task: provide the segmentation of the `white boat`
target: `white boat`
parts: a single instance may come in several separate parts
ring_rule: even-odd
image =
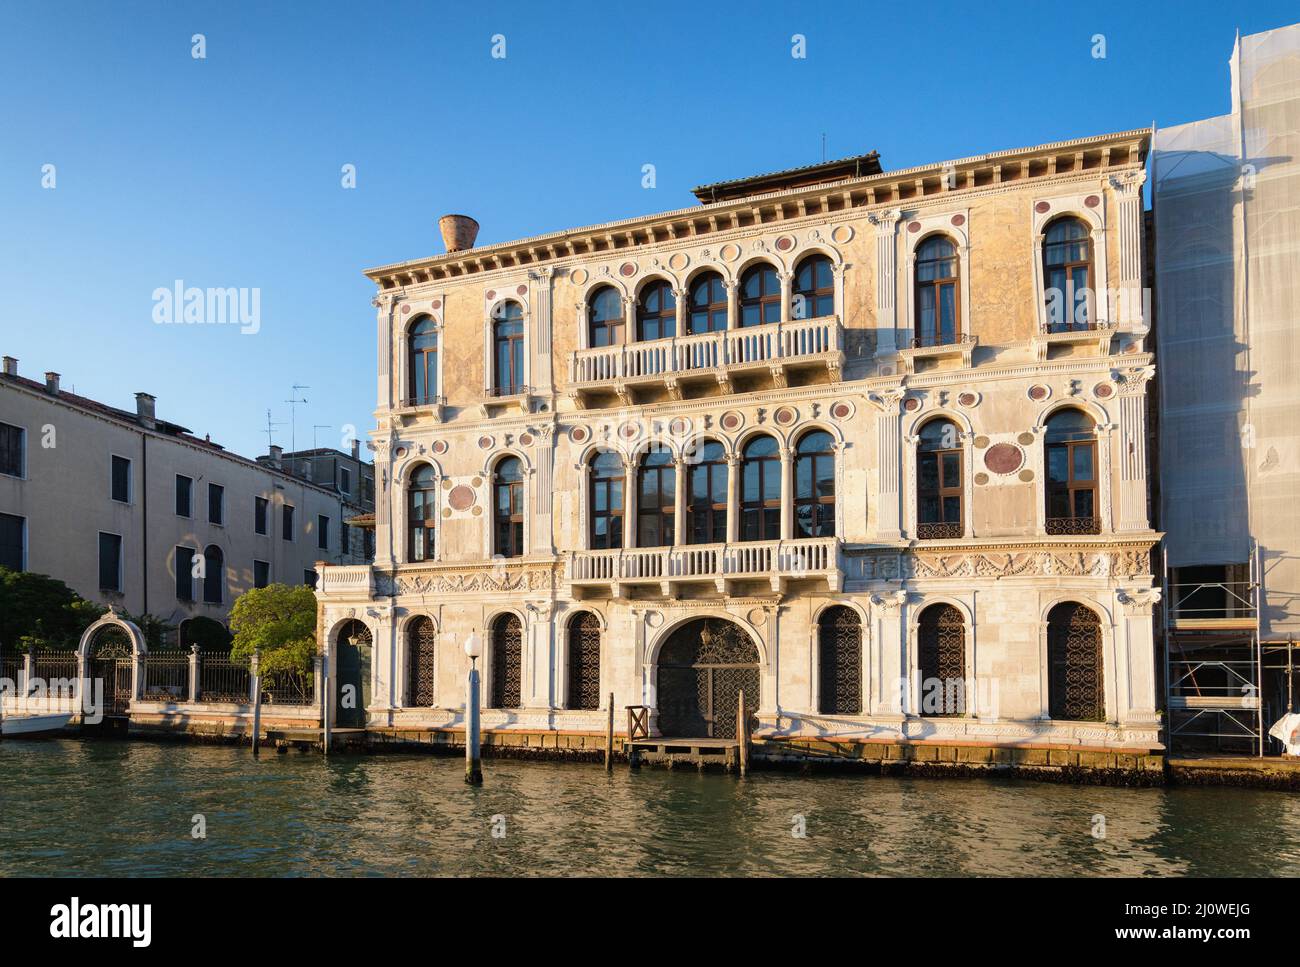
[[[58,733],[66,727],[71,718],[71,713],[53,713],[51,714],[33,714],[5,715],[0,722],[0,735],[7,737],[33,737]]]

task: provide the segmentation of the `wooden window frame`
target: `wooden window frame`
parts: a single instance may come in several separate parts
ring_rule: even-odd
[[[963,536],[965,523],[965,481],[964,449],[959,447],[928,446],[923,432],[930,426],[938,424],[950,426],[959,440],[961,431],[953,421],[945,419],[927,421],[917,445],[916,504],[917,537],[922,540],[941,539],[958,539]],[[949,482],[944,473],[945,457],[956,454],[957,460],[956,480]],[[926,498],[935,498],[939,509],[937,520],[926,520],[923,509]],[[924,464],[934,461],[937,484],[933,489],[924,484]],[[959,503],[957,520],[947,520],[944,505],[946,499],[955,497]]]
[[[692,280],[687,297],[686,316],[687,335],[699,335],[711,332],[726,331],[729,327],[729,300],[727,295],[725,281],[720,272],[706,270]],[[708,327],[697,331],[694,326],[694,319],[697,314],[704,314],[708,323]],[[697,305],[696,293],[704,286],[710,301]],[[722,291],[721,301],[712,301],[714,281]],[[714,324],[720,318],[722,325],[715,328]]]
[[[836,534],[835,490],[836,476],[834,439],[827,431],[814,429],[803,433],[795,447],[794,486],[792,509],[792,534],[797,538],[832,537]],[[829,463],[832,492],[828,495],[814,493],[804,494],[799,490],[800,466],[811,464],[811,480],[815,482],[818,478],[818,471],[825,463]],[[804,451],[800,449],[805,442],[820,433],[830,439],[832,449],[826,450]],[[801,532],[800,521],[800,510],[803,506],[811,508],[812,534]],[[818,525],[829,522],[829,533],[817,533]]]
[[[717,446],[718,456],[712,459],[703,459],[689,464],[685,497],[686,531],[685,535],[687,544],[724,544],[727,539],[730,487],[730,466],[724,446],[716,441],[706,441],[700,448],[701,453],[710,446]],[[709,497],[706,503],[698,506],[695,502],[695,482],[698,475],[703,475]],[[722,503],[715,502],[712,498],[716,476],[720,473],[724,481]],[[697,522],[706,521],[705,529],[709,540],[696,540]],[[722,515],[719,525],[716,516],[720,510]]]
[[[1095,250],[1090,230],[1085,220],[1073,215],[1063,215],[1052,220],[1044,227],[1043,236],[1042,265],[1046,324],[1049,332],[1065,332],[1088,331],[1095,329],[1097,316],[1096,312],[1095,287],[1096,283]],[[1051,319],[1053,302],[1048,296],[1054,289],[1051,278],[1053,271],[1061,271],[1068,281],[1066,285],[1072,289],[1075,270],[1081,268],[1086,271],[1085,298],[1087,318],[1082,325],[1075,323],[1075,299],[1064,300],[1068,306],[1069,318],[1062,324]],[[1053,228],[1071,223],[1077,225],[1084,231],[1081,237],[1057,242],[1049,241]],[[1082,245],[1087,253],[1084,259],[1063,258],[1059,261],[1051,261],[1054,248],[1064,248],[1075,245]]]
[[[740,489],[740,542],[750,542],[780,539],[780,521],[782,508],[779,442],[774,437],[759,435],[750,440],[742,451]],[[755,500],[746,499],[746,485],[751,467],[757,468],[758,496]],[[766,439],[778,448],[775,454],[764,454],[751,457],[745,452]],[[777,467],[777,480],[775,497],[769,496],[766,482],[769,475],[766,468],[769,463]],[[748,524],[751,519],[759,521],[758,534],[750,537]],[[775,510],[774,528],[767,523]],[[769,536],[767,532],[774,529],[775,533]]]
[[[599,550],[623,548],[626,539],[625,499],[626,487],[626,470],[622,462],[622,457],[613,451],[596,451],[589,463],[588,499],[590,508],[588,534],[589,548]],[[609,456],[618,462],[618,473],[602,471],[597,465],[603,456]],[[603,491],[606,510],[598,510],[597,495]],[[598,523],[602,520],[607,521],[605,534],[603,538],[598,535]],[[616,521],[618,526],[618,539],[614,542],[610,537],[611,527]],[[615,496],[618,500],[615,510]]]
[[[797,321],[821,318],[835,315],[836,302],[835,298],[836,294],[834,264],[830,257],[820,252],[815,252],[805,256],[796,264],[792,285],[792,299],[791,314],[794,319],[794,298],[802,296],[806,304],[814,306],[822,299],[829,299],[830,312],[822,313],[811,311]],[[815,265],[825,263],[830,274],[830,283],[825,287],[816,287],[817,271]],[[811,265],[813,288],[800,288],[799,283],[799,275],[804,268]]]
[[[493,472],[493,554],[506,558],[520,557],[524,555],[524,521],[523,464],[517,457],[507,457],[499,462]],[[512,461],[519,467],[519,480],[502,480],[499,468]],[[501,512],[500,494],[504,489],[507,493],[507,509],[505,513]]]
[[[637,302],[636,315],[636,341],[652,341],[676,337],[677,299],[671,283],[663,279],[654,279],[642,288]],[[645,308],[647,297],[657,292],[660,298],[660,308],[656,311],[651,311]],[[647,323],[657,323],[660,335],[647,338],[646,329]]]
[[[955,344],[962,341],[963,333],[961,277],[961,264],[958,244],[946,235],[938,234],[924,240],[917,246],[917,256],[914,266],[915,331],[914,336],[914,347],[930,347]],[[954,328],[952,340],[945,340],[942,330],[941,307],[943,290],[950,287],[952,291],[952,301],[954,316]],[[921,332],[925,298],[927,292],[932,295],[934,311],[933,328],[931,332]],[[951,263],[951,275],[930,279],[923,279],[923,268],[940,266],[944,263]],[[949,246],[950,254],[939,257],[923,257],[927,247],[941,242]]]
[[[409,402],[416,405],[431,403],[439,398],[438,361],[440,331],[432,316],[424,315],[413,321],[408,332],[407,342],[408,356],[408,390]],[[424,379],[424,393],[419,392],[417,378],[422,375]],[[431,339],[432,343],[417,347],[418,339]],[[417,334],[417,329],[427,324],[428,329]]]
[[[740,278],[738,293],[738,328],[752,328],[764,325],[771,325],[782,320],[783,314],[781,306],[782,300],[779,270],[776,266],[766,262],[759,262],[747,268]],[[752,299],[745,296],[745,282],[755,276],[761,277],[770,272],[776,281],[777,291],[773,293],[765,292],[766,286],[760,284],[760,294]],[[745,309],[758,308],[759,321],[754,323],[745,323]],[[771,306],[775,306],[776,319],[770,321],[767,317]]]
[[[501,317],[493,320],[492,358],[493,376],[493,396],[512,396],[525,392],[526,365],[524,339],[524,320],[522,307],[517,301],[509,300],[501,304]],[[503,371],[501,356],[502,346],[506,349],[507,368]],[[518,311],[518,316],[507,315],[512,307]]]
[[[675,542],[676,484],[676,466],[669,451],[659,450],[647,453],[638,466],[636,480],[637,492],[637,522],[636,547],[657,547],[672,546]],[[657,519],[662,540],[655,544],[645,543],[645,522]],[[653,478],[655,483],[654,491],[658,501],[656,506],[648,508],[644,500],[644,482]],[[652,457],[666,458],[667,462],[649,463]]]

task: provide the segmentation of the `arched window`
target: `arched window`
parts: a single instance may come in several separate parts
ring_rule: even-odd
[[[205,603],[222,603],[225,580],[224,567],[224,556],[222,551],[217,545],[209,545],[204,552],[204,562],[203,599]]]
[[[499,397],[523,393],[525,387],[523,310],[519,303],[510,301],[502,304],[496,312],[493,331],[495,376],[494,391]]]
[[[728,329],[728,298],[722,277],[718,272],[706,272],[696,277],[691,284],[689,300],[689,334],[694,335]]]
[[[598,288],[588,298],[589,347],[594,348],[616,345],[624,342],[623,330],[625,321],[621,295],[615,287],[606,285]]]
[[[490,630],[491,708],[517,708],[521,707],[522,628],[518,617],[512,614],[498,616],[493,622]]]
[[[759,263],[746,270],[740,281],[740,322],[742,327],[747,327],[779,322],[781,318],[781,287],[776,268],[769,264]]]
[[[619,454],[611,451],[600,451],[593,457],[589,474],[590,522],[590,548],[595,549],[610,549],[623,547],[623,530],[625,475],[623,460]]]
[[[963,461],[960,430],[951,420],[936,419],[927,422],[921,430],[917,453],[917,536],[920,540],[961,538],[963,534]]]
[[[638,469],[637,516],[637,546],[642,547],[668,546],[674,543],[674,531],[676,484],[676,472],[672,452],[665,447],[656,446],[647,453]]]
[[[1094,421],[1081,410],[1070,408],[1056,412],[1047,422],[1045,438],[1047,479],[1046,484],[1046,533],[1051,534],[1100,534],[1100,522],[1097,506],[1096,438]]]
[[[916,322],[915,345],[921,347],[955,344],[961,335],[959,276],[959,264],[956,246],[948,237],[937,235],[926,240],[917,249],[915,266]]]
[[[524,513],[522,466],[518,458],[508,457],[497,464],[494,476],[494,554],[509,558],[524,555],[523,527]]]
[[[965,632],[962,614],[956,607],[946,604],[933,604],[923,610],[918,621],[918,659],[920,714],[927,716],[941,716],[962,715],[966,713]]]
[[[832,606],[823,610],[818,619],[819,665],[819,711],[824,714],[856,715],[862,712],[862,636],[859,615],[847,606]]]
[[[598,617],[591,612],[582,612],[571,620],[568,627],[568,709],[593,710],[600,708],[600,625]]]
[[[780,539],[781,495],[781,468],[777,441],[769,436],[758,436],[745,446],[742,456],[742,486],[740,539],[746,541]]]
[[[1052,608],[1048,616],[1049,690],[1049,716],[1054,719],[1081,721],[1104,721],[1105,715],[1102,644],[1100,619],[1094,611],[1076,602],[1065,602]]]
[[[834,315],[834,277],[831,260],[823,254],[814,254],[804,258],[797,266],[794,279],[791,315],[793,319],[812,319]]]
[[[654,280],[642,288],[637,310],[637,339],[641,341],[670,338],[676,335],[676,298],[671,284],[665,280]]]
[[[1075,217],[1062,217],[1051,222],[1046,228],[1043,250],[1043,271],[1048,329],[1052,332],[1091,329],[1094,320],[1093,291],[1092,244],[1089,230],[1083,221]]]
[[[435,322],[430,316],[421,316],[415,320],[410,329],[408,338],[410,375],[408,390],[411,403],[422,404],[435,400],[439,396],[437,361],[438,357],[438,336]]]
[[[407,647],[408,665],[406,705],[414,707],[431,707],[434,702],[436,632],[433,623],[428,617],[420,616],[411,621],[407,630]]]
[[[804,434],[796,445],[794,516],[795,537],[830,537],[835,535],[835,463],[834,440],[827,431],[815,430]]]
[[[424,463],[413,473],[408,490],[407,513],[408,535],[408,562],[433,560],[435,555],[436,517],[436,480],[434,468]]]
[[[729,469],[724,446],[718,441],[707,441],[696,450],[690,463],[685,512],[687,516],[687,542],[694,544],[726,543],[727,538],[728,485]]]

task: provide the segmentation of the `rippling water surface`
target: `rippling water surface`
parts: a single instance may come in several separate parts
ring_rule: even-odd
[[[620,767],[609,776],[597,766],[486,760],[484,787],[465,787],[460,758],[268,754],[256,762],[247,749],[136,742],[6,740],[0,744],[0,875],[958,875],[1300,875],[1300,798],[1285,793],[1231,789],[1109,789],[990,779],[910,779],[758,773],[743,781],[724,775]],[[206,817],[207,839],[190,837],[194,814]],[[1091,836],[1095,815],[1105,816],[1105,839]],[[804,817],[807,837],[795,837],[796,816]]]

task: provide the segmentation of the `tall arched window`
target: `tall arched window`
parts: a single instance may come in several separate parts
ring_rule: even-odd
[[[645,455],[638,470],[637,479],[637,547],[669,546],[674,542],[675,499],[676,495],[676,472],[672,452],[665,447],[655,447]]]
[[[918,658],[920,714],[928,716],[962,715],[966,713],[965,632],[962,613],[950,604],[933,604],[923,610],[918,621]]]
[[[624,342],[624,315],[621,295],[615,287],[606,285],[598,288],[589,296],[588,303],[589,346],[593,348],[616,345]]]
[[[1049,696],[1049,716],[1054,719],[1081,721],[1104,721],[1105,712],[1101,625],[1098,614],[1081,604],[1066,601],[1053,607],[1048,616]]]
[[[803,434],[796,447],[794,515],[795,537],[830,537],[835,535],[835,463],[834,440],[827,431],[816,430]]]
[[[959,264],[956,246],[947,236],[936,235],[923,242],[917,249],[915,268],[916,332],[915,345],[923,347],[954,344],[961,337]]]
[[[729,467],[724,446],[718,441],[707,441],[698,447],[689,464],[689,477],[686,497],[687,541],[693,544],[725,543],[727,539],[727,524]]]
[[[582,612],[571,620],[568,627],[568,692],[567,709],[592,710],[600,708],[600,625],[598,617],[593,612]]]
[[[694,279],[690,285],[689,308],[689,334],[694,335],[728,329],[728,298],[722,277],[718,272],[705,272]]]
[[[508,457],[497,464],[494,476],[494,554],[509,558],[522,556],[524,552],[523,523],[524,519],[523,480],[522,467],[518,458]]]
[[[436,632],[432,621],[428,617],[420,616],[411,621],[407,629],[407,647],[408,667],[406,705],[414,707],[431,707],[434,702]]]
[[[742,482],[740,539],[746,541],[775,540],[780,538],[781,497],[781,467],[777,441],[769,436],[758,436],[745,446],[742,456]]]
[[[203,599],[205,603],[222,603],[225,580],[224,567],[224,555],[221,549],[215,545],[209,545],[204,552],[204,562]]]
[[[823,254],[814,254],[806,257],[799,263],[795,271],[792,300],[791,315],[793,319],[812,319],[834,315],[834,277],[831,260]]]
[[[592,458],[589,476],[590,522],[590,545],[592,549],[610,549],[623,547],[623,532],[625,473],[622,457],[614,451],[600,451]]]
[[[410,376],[408,390],[411,403],[421,404],[433,401],[438,395],[437,361],[438,357],[438,336],[435,322],[430,316],[421,316],[415,320],[408,333]]]
[[[936,419],[927,422],[921,430],[917,453],[917,537],[922,540],[960,538],[963,534],[963,462],[960,431],[951,420]]]
[[[525,387],[523,310],[519,303],[510,301],[504,303],[497,309],[493,332],[495,377],[494,388],[495,395],[506,396],[523,392]]]
[[[1092,248],[1091,235],[1085,223],[1079,218],[1067,216],[1055,220],[1046,227],[1043,249],[1043,271],[1048,329],[1053,332],[1091,329],[1094,322]]]
[[[518,617],[512,614],[505,614],[496,618],[490,627],[491,708],[517,708],[521,706],[522,685],[521,681],[522,655],[522,628]]]
[[[824,714],[856,715],[862,712],[862,646],[861,623],[858,615],[852,608],[837,605],[824,609],[818,617],[819,669],[819,711]]]
[[[407,512],[408,534],[408,560],[412,562],[434,560],[435,546],[437,511],[436,506],[436,478],[434,468],[424,463],[413,473],[408,490]]]
[[[746,327],[779,322],[781,318],[781,287],[776,268],[769,264],[759,263],[746,270],[740,281],[740,325]]]
[[[637,309],[637,339],[640,341],[670,338],[676,335],[676,298],[671,284],[665,280],[654,280],[642,288]]]
[[[1046,533],[1051,534],[1099,534],[1100,530],[1097,495],[1096,437],[1094,421],[1081,410],[1071,408],[1058,411],[1047,421],[1045,434],[1046,492]]]

